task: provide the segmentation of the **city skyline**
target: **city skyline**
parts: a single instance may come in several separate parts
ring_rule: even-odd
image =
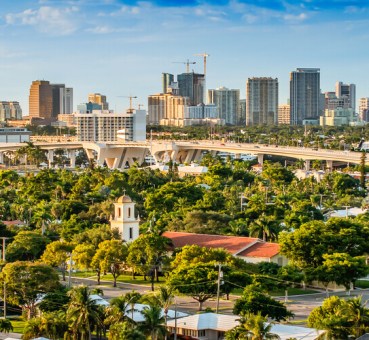
[[[271,77],[279,79],[279,103],[286,103],[289,96],[289,73],[297,68],[321,68],[321,92],[333,91],[336,81],[356,84],[356,99],[369,96],[366,71],[368,64],[366,57],[369,47],[368,20],[369,4],[363,1],[302,1],[298,4],[292,1],[152,1],[144,2],[111,0],[91,1],[87,0],[73,1],[23,1],[12,2],[4,0],[0,14],[0,67],[1,71],[0,100],[20,102],[24,114],[28,113],[28,90],[32,81],[44,79],[54,83],[65,83],[74,89],[74,105],[85,102],[89,93],[100,92],[106,95],[112,109],[121,112],[129,107],[129,100],[118,96],[138,96],[133,105],[143,104],[147,110],[147,96],[161,92],[161,72],[176,74],[185,73],[185,65],[172,63],[187,60],[196,61],[196,65],[190,65],[195,72],[203,73],[203,58],[193,54],[206,52],[210,54],[207,66],[207,89],[223,86],[240,90],[240,98],[245,98],[247,77]]]

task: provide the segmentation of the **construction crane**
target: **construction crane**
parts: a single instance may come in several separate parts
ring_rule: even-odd
[[[206,53],[194,54],[194,56],[202,56],[204,59],[204,76],[206,76],[206,67],[207,57],[211,56],[205,52]]]
[[[129,110],[127,110],[127,112],[132,113],[133,113],[132,100],[132,99],[139,98],[136,96],[119,96],[117,97],[129,98],[130,101]]]
[[[186,73],[190,73],[189,70],[189,65],[192,64],[196,64],[196,62],[191,61],[190,62],[188,58],[186,62],[172,62],[174,63],[178,63],[185,64],[186,66]]]

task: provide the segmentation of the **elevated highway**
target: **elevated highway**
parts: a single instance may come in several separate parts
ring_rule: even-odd
[[[342,162],[356,164],[360,164],[362,156],[360,152],[318,149],[299,147],[292,147],[246,143],[222,143],[219,141],[207,141],[203,140],[191,141],[169,141],[153,140],[155,141],[131,142],[111,142],[105,143],[83,142],[67,142],[57,143],[35,142],[34,144],[47,152],[48,160],[51,165],[55,149],[66,149],[71,160],[71,165],[74,165],[75,151],[83,148],[86,152],[89,159],[94,159],[99,166],[106,163],[109,168],[122,168],[135,162],[142,163],[146,155],[151,154],[157,162],[173,160],[179,163],[189,163],[200,160],[206,151],[214,155],[218,152],[226,152],[235,154],[236,158],[242,154],[252,154],[257,156],[259,163],[263,164],[263,159],[265,155],[270,155],[304,160],[308,170],[311,160],[319,160],[327,162],[327,167],[332,168],[334,162]],[[0,162],[3,163],[3,156],[4,152],[15,151],[26,144],[24,143],[0,143]],[[369,158],[364,162],[369,166]]]

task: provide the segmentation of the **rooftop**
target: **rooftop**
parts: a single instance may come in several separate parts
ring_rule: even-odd
[[[168,231],[163,233],[163,237],[164,236],[172,240],[172,242],[175,248],[179,248],[183,247],[187,245],[197,245],[202,247],[217,248],[223,248],[233,255],[237,254],[241,251],[259,241],[258,238],[215,235],[202,234],[179,232],[172,232]]]
[[[259,242],[255,244],[237,254],[238,256],[249,257],[261,257],[270,258],[275,256],[279,254],[280,250],[280,246],[276,243]]]

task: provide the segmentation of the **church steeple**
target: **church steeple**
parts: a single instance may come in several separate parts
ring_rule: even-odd
[[[111,228],[117,228],[123,239],[128,242],[133,241],[138,238],[139,234],[139,219],[135,217],[135,204],[129,196],[124,194],[123,196],[119,197],[116,203],[114,203],[114,215],[110,221]]]

